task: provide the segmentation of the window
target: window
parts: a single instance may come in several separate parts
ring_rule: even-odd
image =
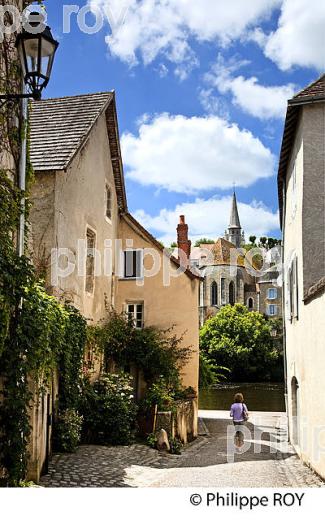
[[[87,229],[86,238],[87,247],[86,268],[86,293],[93,293],[94,287],[94,279],[95,257],[96,235],[94,231]]]
[[[108,186],[106,186],[106,217],[110,220],[112,220],[112,192],[110,187]]]
[[[218,286],[216,282],[213,282],[211,286],[211,306],[217,306],[218,304]]]
[[[271,289],[268,289],[268,299],[272,299],[273,300],[277,298],[277,289],[273,288],[269,288]]]
[[[253,298],[249,298],[247,304],[247,306],[249,310],[253,310],[254,308],[254,300]]]
[[[298,260],[296,256],[292,262],[288,272],[288,299],[289,315],[289,319],[293,320],[294,318],[299,319],[299,299],[298,276]]]
[[[127,311],[129,318],[133,320],[134,326],[138,329],[139,329],[143,328],[144,324],[144,307],[143,303],[129,303],[131,304],[127,304]]]
[[[123,277],[126,279],[130,278],[134,279],[138,279],[143,277],[143,250],[128,250],[124,252],[124,262]]]
[[[230,305],[234,305],[235,303],[235,286],[234,282],[230,282],[229,287],[229,301]]]
[[[268,310],[267,312],[268,316],[276,316],[278,313],[278,307],[279,306],[271,304],[273,305],[268,305]]]
[[[224,306],[226,303],[226,291],[225,280],[223,277],[221,280],[221,302]]]

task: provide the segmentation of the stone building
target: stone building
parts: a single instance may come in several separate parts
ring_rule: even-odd
[[[23,116],[20,104],[5,103],[1,99],[0,104],[0,173],[7,177],[18,187],[20,183],[20,175],[19,166],[21,151],[21,142],[17,137],[20,133]],[[19,68],[18,58],[15,45],[17,33],[15,32],[4,36],[5,40],[0,40],[0,94],[10,93],[17,94],[21,93],[21,81],[13,66],[7,66],[16,63]],[[32,1],[24,0],[1,0],[0,5],[3,10],[6,6],[18,8],[20,11]],[[5,376],[3,368],[0,362],[0,406],[3,401]],[[14,248],[18,247],[17,232],[12,237]],[[5,470],[0,465],[0,482],[5,474]]]
[[[228,304],[232,305],[239,303],[246,305],[252,311],[258,311],[270,318],[282,318],[282,288],[278,284],[279,273],[273,266],[266,273],[257,273],[251,260],[246,257],[246,250],[241,246],[244,246],[244,233],[241,226],[236,196],[234,192],[232,201],[229,226],[224,238],[219,238],[214,244],[202,244],[198,247],[191,248],[191,244],[188,238],[188,227],[185,223],[185,217],[181,216],[179,225],[177,229],[178,239],[178,248],[189,254],[192,267],[197,269],[202,278],[200,292],[200,300],[199,309],[201,327],[205,320],[214,315],[224,306]]]
[[[186,332],[182,346],[192,346],[192,358],[182,371],[183,385],[198,390],[198,310],[199,276],[188,268],[181,274],[179,261],[169,257],[160,245],[128,212],[119,137],[115,98],[114,92],[103,93],[46,100],[32,103],[31,120],[31,159],[35,174],[32,196],[30,248],[35,267],[46,280],[48,291],[62,300],[72,302],[87,319],[89,324],[95,324],[107,316],[108,308],[126,312],[134,318],[135,327],[155,326],[165,329],[175,325],[175,333],[181,335]],[[33,437],[35,455],[29,476],[37,480],[46,458],[47,436],[52,433],[36,431]],[[45,420],[54,412],[59,389],[55,384],[42,407]],[[136,374],[135,391],[139,397],[143,389],[141,374]],[[101,368],[99,359],[91,376],[98,377]],[[196,435],[196,421],[194,421],[192,435]],[[156,262],[156,271],[152,265],[152,256]],[[94,354],[88,352],[90,362]],[[195,403],[195,416],[197,420],[197,407]]]
[[[287,406],[289,417],[290,439],[301,458],[325,479],[325,416],[324,393],[325,359],[325,188],[325,75],[323,74],[319,79],[296,95],[288,103],[278,174],[279,198],[284,248],[283,252],[285,317],[287,392],[288,392]]]

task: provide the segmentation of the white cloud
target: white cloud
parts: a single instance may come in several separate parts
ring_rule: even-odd
[[[176,72],[182,79],[185,69],[179,65],[186,63],[186,75],[194,67],[198,65],[197,59],[189,43],[190,37],[200,41],[211,41],[216,40],[223,46],[240,37],[250,28],[271,15],[273,9],[281,5],[282,0],[228,0],[169,0],[125,0],[124,4],[129,6],[124,23],[118,27],[106,38],[111,54],[132,66],[138,64],[141,59],[145,65],[151,63],[158,55],[162,55],[177,65]],[[89,0],[90,5],[94,8],[108,8],[115,14],[114,18],[118,19],[121,9],[121,0]]]
[[[243,75],[234,75],[235,71],[248,63],[239,61],[236,65],[235,59],[227,64],[219,54],[216,63],[205,77],[207,84],[217,88],[221,94],[231,93],[233,104],[240,107],[243,111],[253,116],[261,119],[282,118],[285,116],[286,108],[288,99],[292,98],[297,89],[296,85],[290,84],[279,86],[267,86],[260,84],[256,77],[245,78]]]
[[[230,118],[229,108],[225,98],[215,94],[215,90],[212,88],[201,88],[199,91],[199,99],[203,108],[207,113],[211,114],[215,114],[228,121]]]
[[[255,33],[255,39],[264,49],[265,55],[272,60],[283,70],[290,70],[293,66],[312,67],[323,72],[325,68],[325,2],[320,0],[284,0],[277,30],[264,38],[260,32]]]
[[[179,204],[175,209],[171,210],[164,209],[156,216],[150,216],[142,210],[135,211],[135,217],[167,246],[176,240],[176,228],[179,221],[179,215],[185,215],[189,228],[190,237],[194,243],[198,239],[203,237],[214,239],[224,235],[224,231],[228,227],[231,204],[231,197],[227,197],[222,198],[198,199],[193,202]],[[270,234],[279,231],[279,215],[266,207],[260,202],[253,201],[251,204],[239,203],[238,205],[241,223],[247,238],[251,235],[261,236]]]
[[[182,115],[161,114],[156,116],[149,121],[145,119],[143,123],[139,125],[138,136],[128,133],[123,135],[121,139],[124,163],[127,168],[127,177],[143,185],[151,185],[171,191],[182,193],[196,193],[215,188],[226,189],[231,187],[234,182],[239,186],[248,187],[259,179],[270,177],[274,172],[275,158],[269,149],[265,147],[259,139],[253,136],[251,132],[239,128],[236,124],[230,123],[218,116],[188,118]]]

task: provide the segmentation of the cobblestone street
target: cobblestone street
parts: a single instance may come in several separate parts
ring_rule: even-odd
[[[182,456],[165,455],[140,444],[124,447],[80,446],[76,454],[56,454],[51,461],[48,474],[42,478],[41,485],[48,487],[222,487],[320,487],[325,485],[317,476],[298,459],[293,449],[287,442],[285,414],[259,413],[252,414],[245,437],[252,437],[252,442],[242,448],[242,453],[233,453],[233,430],[227,412],[206,411],[200,413],[200,438],[182,452]]]

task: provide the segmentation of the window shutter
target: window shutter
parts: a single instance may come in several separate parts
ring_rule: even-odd
[[[299,318],[299,293],[298,274],[298,259],[299,258],[295,257],[294,265],[295,275],[295,307],[296,307],[295,312],[295,316],[298,320]]]
[[[143,276],[143,251],[141,250],[137,250],[135,253],[135,261],[136,263],[135,268],[136,278],[142,278]]]
[[[286,319],[291,321],[291,300],[290,281],[290,269],[288,269],[287,273],[285,286],[286,286],[285,296],[286,302],[285,300],[286,314]]]

